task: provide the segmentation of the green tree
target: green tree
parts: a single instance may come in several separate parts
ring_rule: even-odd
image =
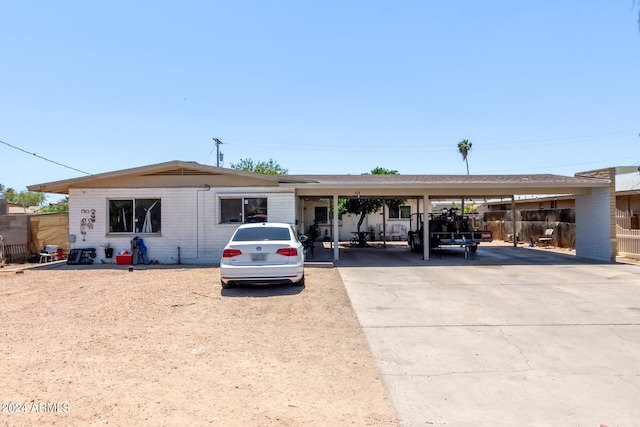
[[[3,196],[7,202],[12,203],[17,203],[14,201],[16,198],[16,193],[14,189],[10,187],[3,189]]]
[[[257,173],[269,175],[285,175],[288,173],[288,169],[282,168],[277,162],[270,158],[269,161],[259,161],[257,162],[250,158],[248,159],[241,159],[239,163],[231,163],[229,168],[237,170]]]
[[[394,174],[392,175],[398,174],[398,171],[396,170],[392,170],[380,167],[377,167],[373,169],[369,174],[375,175],[380,174]]]
[[[41,213],[50,213],[65,212],[69,212],[69,201],[68,196],[62,199],[57,202],[44,207],[38,211]]]
[[[463,161],[465,161],[467,170],[467,174],[469,175],[468,155],[472,148],[472,144],[469,140],[465,139],[461,141],[457,145],[459,153],[463,156]]]
[[[357,231],[359,232],[366,216],[371,213],[379,211],[383,204],[383,199],[377,198],[359,198],[347,199],[340,199],[338,208],[340,214],[350,213],[356,215],[360,215],[357,225]],[[369,173],[364,173],[363,175],[399,174],[397,170],[391,170],[380,167],[376,167]],[[399,207],[406,201],[402,199],[389,199],[384,201],[388,207]]]
[[[339,213],[341,214],[350,213],[356,215],[361,215],[357,224],[357,231],[360,232],[360,229],[366,215],[376,212],[382,207],[382,200],[373,198],[357,198],[353,199],[339,199]]]
[[[393,170],[380,167],[376,167],[368,174],[375,175],[396,175],[400,173],[396,170]],[[393,208],[397,209],[405,203],[407,199],[385,199],[385,203],[389,208]],[[382,206],[382,199],[378,199],[380,200],[380,206]]]
[[[475,203],[467,204],[464,203],[464,198],[462,201],[463,210],[462,214],[477,214],[477,207]],[[452,202],[452,207],[459,210],[460,209],[457,204],[456,202]]]
[[[46,201],[46,197],[44,193],[34,192],[25,191],[17,192],[12,188],[7,188],[4,191],[4,197],[8,203],[18,204],[26,206],[38,206],[42,205]]]

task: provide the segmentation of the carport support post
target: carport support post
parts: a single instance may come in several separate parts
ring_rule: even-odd
[[[430,227],[429,220],[430,216],[431,208],[430,200],[428,195],[423,195],[423,202],[424,213],[423,222],[423,234],[422,238],[423,246],[423,259],[426,261],[430,260]],[[419,214],[418,216],[418,228],[419,226]],[[418,202],[418,212],[419,210],[419,200]]]
[[[339,261],[339,234],[338,211],[338,195],[334,193],[333,198],[333,233],[334,243],[333,247],[334,255],[334,261]]]
[[[517,232],[516,221],[516,211],[515,196],[513,195],[511,196],[512,200],[511,206],[512,216],[513,236],[513,243],[514,247],[517,247],[517,235],[516,230]]]
[[[383,198],[382,211],[382,230],[383,234],[382,238],[383,242],[383,248],[386,248],[386,235],[387,237],[386,228],[386,220],[385,222],[386,214],[385,206],[386,204],[386,198]],[[376,239],[371,239],[374,240]]]

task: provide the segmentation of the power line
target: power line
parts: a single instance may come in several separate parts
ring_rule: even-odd
[[[0,141],[0,143],[4,144],[10,147],[28,154],[32,155],[41,159],[60,166],[79,172],[89,175],[93,175],[91,173],[77,169],[72,167],[52,160],[38,155],[36,153],[32,153],[3,141]]]

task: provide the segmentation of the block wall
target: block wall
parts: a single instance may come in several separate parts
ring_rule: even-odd
[[[23,244],[28,245],[29,241],[29,217],[26,215],[0,215],[0,235],[3,236],[5,244]]]
[[[615,234],[611,235],[611,200],[609,188],[602,188],[598,189],[593,189],[591,195],[580,195],[576,196],[576,255],[579,257],[607,262],[611,261],[615,261]]]

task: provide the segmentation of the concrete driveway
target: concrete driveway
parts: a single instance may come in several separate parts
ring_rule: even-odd
[[[640,424],[640,266],[625,264],[606,264],[587,261],[541,249],[482,246],[473,260],[464,260],[461,252],[436,255],[426,263],[405,249],[364,249],[343,251],[337,266],[403,426],[489,426],[636,426]]]

